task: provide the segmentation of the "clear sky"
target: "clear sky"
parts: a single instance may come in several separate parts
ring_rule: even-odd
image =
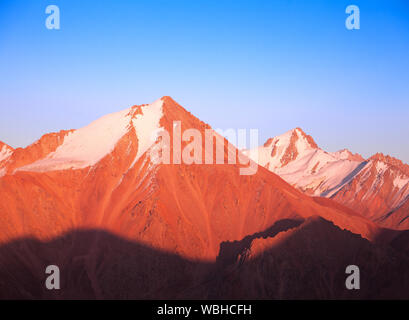
[[[261,144],[266,139],[298,126],[313,136],[319,146],[329,151],[347,148],[366,157],[377,152],[389,154],[409,163],[409,0],[368,1],[352,0],[302,1],[280,0],[261,1],[191,0],[187,1],[125,0],[116,1],[74,0],[0,0],[0,139],[14,147],[29,145],[45,133],[84,126],[100,116],[137,104],[149,103],[168,94],[195,115],[215,128],[259,128]],[[48,30],[45,26],[45,7],[52,4],[60,6],[61,30]],[[345,26],[345,9],[350,3],[360,7],[360,30],[347,30]]]

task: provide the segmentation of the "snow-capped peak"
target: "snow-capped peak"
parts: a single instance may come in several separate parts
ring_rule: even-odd
[[[157,100],[153,103],[147,107],[142,105],[142,110],[137,112],[132,119],[132,125],[136,132],[138,139],[138,148],[137,155],[135,159],[133,164],[145,153],[154,142],[155,133],[157,134],[160,127],[160,121],[163,115],[163,105],[164,101],[163,98]]]
[[[319,148],[311,136],[307,135],[302,129],[296,128],[274,138],[269,139],[263,146],[244,152],[251,158],[257,161],[257,153],[258,155],[258,163],[273,172],[279,175],[285,180],[291,184],[310,194],[328,196],[339,190],[340,187],[348,181],[345,178],[355,170],[363,160],[359,155],[354,155],[347,150],[342,150],[334,153],[326,152]]]
[[[312,152],[318,148],[318,147],[314,140],[309,136],[300,128],[296,128],[278,136],[267,140],[264,145],[252,150],[244,151],[247,155],[254,159],[258,159],[258,163],[262,166],[268,167],[270,170],[284,167],[294,160],[301,158],[305,153]],[[255,156],[257,152],[258,158]]]
[[[301,128],[297,127],[297,128],[290,130],[283,134],[274,138],[269,138],[263,146],[272,145],[278,143],[282,146],[290,147],[292,143],[293,144],[297,143],[297,147],[301,150],[319,148],[315,142],[312,137],[306,134]]]
[[[339,159],[345,160],[358,161],[364,161],[365,159],[359,154],[354,154],[350,151],[347,149],[343,149],[333,153],[332,154]]]
[[[107,155],[111,153],[120,139],[133,128],[135,130],[138,140],[138,145],[137,158],[141,156],[154,142],[151,138],[154,131],[158,130],[160,120],[163,114],[162,109],[163,102],[161,98],[148,105],[134,106],[130,108],[104,116],[93,122],[87,126],[69,133],[64,139],[63,143],[53,152],[46,157],[31,164],[17,169],[17,171],[47,171],[85,168],[94,165]]]

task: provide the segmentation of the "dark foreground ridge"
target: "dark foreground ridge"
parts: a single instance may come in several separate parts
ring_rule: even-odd
[[[311,218],[303,222],[287,220],[280,221],[266,232],[247,237],[240,242],[222,244],[217,262],[209,263],[185,259],[177,255],[154,249],[142,244],[128,241],[107,232],[98,230],[73,231],[49,242],[44,243],[34,239],[20,239],[0,247],[0,299],[7,299],[380,299],[409,299],[409,257],[406,249],[402,251],[397,239],[393,245],[376,245],[348,231],[342,230],[322,218]],[[347,290],[345,286],[345,267],[352,264],[359,266],[361,273],[361,290]],[[61,290],[48,290],[45,286],[45,267],[52,264],[59,266],[61,274]],[[263,251],[254,251],[260,244]]]

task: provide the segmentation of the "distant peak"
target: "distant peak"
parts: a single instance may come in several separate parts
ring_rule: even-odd
[[[281,135],[274,138],[268,138],[264,144],[264,147],[268,147],[278,140],[284,140],[288,141],[289,144],[294,144],[299,140],[303,140],[307,143],[303,143],[305,144],[311,148],[315,149],[319,147],[318,146],[312,137],[304,132],[301,128],[297,127],[297,128],[292,129]]]
[[[177,103],[172,97],[168,96],[164,96],[159,100],[161,100],[165,103]]]
[[[344,159],[353,161],[357,161],[361,162],[366,160],[360,155],[361,154],[355,153],[355,154],[348,150],[349,149],[344,148],[344,149],[338,151],[334,153],[334,155],[338,155],[341,159]]]
[[[301,129],[303,128],[297,127],[291,131],[296,131],[304,135],[306,135],[306,133]]]
[[[387,155],[386,156],[382,153],[377,153],[373,155],[369,158],[369,160],[380,161],[387,162],[388,158],[393,158]]]
[[[164,96],[158,100],[162,101],[164,106],[166,106],[166,108],[175,109],[180,109],[187,110],[183,107],[171,97],[169,96]]]
[[[409,166],[398,159],[388,155],[384,155],[383,153],[377,153],[372,156],[368,159],[375,162],[379,161],[387,164],[400,170],[404,173],[409,176]]]
[[[400,164],[404,165],[402,161],[398,159],[388,155],[384,155],[383,153],[376,153],[369,158],[369,160],[377,161],[381,161],[392,165],[396,164]]]
[[[294,129],[291,131],[295,132],[302,137],[306,139],[309,144],[312,148],[318,148],[318,146],[312,137],[304,132],[300,127],[298,127]]]

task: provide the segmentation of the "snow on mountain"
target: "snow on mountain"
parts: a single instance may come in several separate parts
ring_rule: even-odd
[[[333,153],[332,154],[339,159],[345,160],[349,160],[361,162],[365,160],[364,159],[361,155],[352,153],[348,150],[346,149],[344,149]]]
[[[47,155],[46,157],[28,165],[19,168],[15,171],[33,171],[40,172],[70,169],[79,169],[89,167],[94,165],[107,155],[111,153],[120,139],[133,128],[137,134],[138,142],[138,151],[135,161],[153,144],[152,137],[153,133],[159,129],[159,123],[162,116],[162,107],[163,101],[159,99],[153,103],[148,105],[136,106],[114,113],[104,116],[85,127],[71,132],[64,138],[64,142],[53,152]]]
[[[395,177],[393,181],[394,188],[401,189],[408,185],[409,181],[409,177],[403,175],[398,173]]]
[[[277,174],[289,183],[309,195],[331,198],[375,221],[381,221],[384,225],[400,228],[409,228],[409,218],[403,224],[391,213],[402,206],[409,196],[409,166],[404,164],[400,160],[381,154],[377,154],[366,160],[358,154],[353,154],[346,149],[335,152],[327,152],[319,148],[310,136],[306,135],[299,127],[277,137],[268,139],[264,145],[252,150],[244,151],[248,156],[269,170]]]
[[[74,228],[97,228],[106,230],[157,249],[175,253],[194,259],[216,259],[222,242],[241,239],[250,234],[262,232],[281,219],[296,219],[319,215],[343,229],[360,234],[367,239],[373,239],[377,227],[371,222],[340,207],[335,203],[322,205],[292,187],[276,175],[264,170],[257,170],[253,176],[240,175],[241,164],[228,164],[228,143],[224,147],[224,164],[212,165],[187,164],[150,166],[147,151],[155,145],[156,135],[162,127],[171,133],[175,121],[179,121],[182,133],[187,129],[197,129],[203,136],[211,127],[194,116],[168,96],[152,104],[137,106],[102,118],[81,129],[43,136],[37,143],[19,151],[21,158],[35,159],[29,163],[16,161],[0,182],[0,213],[0,241],[29,236],[45,239],[61,235]],[[93,170],[68,170],[72,168],[87,168],[91,165]],[[184,141],[180,143],[183,150],[190,142]],[[67,168],[58,172],[49,171]],[[19,169],[19,173],[13,174],[15,169]],[[214,152],[211,159],[218,157]],[[311,140],[308,148],[313,147]]]
[[[257,160],[256,154],[258,153],[258,163],[262,166],[279,175],[285,180],[308,194],[316,196],[331,196],[349,181],[355,171],[360,168],[362,161],[359,161],[359,156],[354,155],[347,150],[344,150],[332,153],[326,152],[319,148],[312,138],[304,133],[300,128],[296,128],[285,133],[277,137],[270,139],[262,146],[245,152],[252,159]]]
[[[138,149],[136,157],[132,165],[143,155],[156,140],[155,135],[160,129],[160,121],[163,116],[163,100],[160,99],[148,106],[143,106],[142,113],[136,114],[132,120],[132,124],[135,129],[138,139]]]
[[[11,156],[13,152],[13,148],[12,148],[9,146],[0,141],[0,178],[4,176],[5,175],[7,171],[6,167],[6,163]]]
[[[360,212],[374,221],[380,222],[385,226],[398,228],[409,229],[409,221],[401,222],[393,212],[404,204],[407,200],[409,196],[409,166],[392,157],[381,154],[376,154],[370,158],[365,162],[365,166],[338,192],[331,198],[350,207]]]
[[[331,198],[375,221],[381,221],[389,226],[409,229],[409,219],[404,223],[398,222],[394,215],[389,213],[396,211],[409,198],[409,166],[394,158],[378,154],[367,160],[345,149],[335,152],[327,152],[318,147],[313,138],[300,129],[296,128],[274,138],[269,138],[263,146],[243,152],[262,166],[277,174],[287,182],[308,195]],[[30,146],[14,150],[6,145],[0,143],[0,177],[19,171],[45,172],[50,171],[88,168],[101,163],[103,159],[110,161],[106,156],[121,157],[126,167],[123,176],[134,167],[137,162],[154,144],[158,133],[165,128],[171,133],[174,124],[173,120],[183,120],[184,130],[193,127],[205,128],[206,124],[181,112],[183,108],[176,105],[170,97],[164,97],[151,104],[136,106],[105,116],[80,129],[47,134]],[[124,182],[121,177],[115,184],[116,188]],[[143,165],[152,160],[144,159]],[[147,169],[143,176],[150,176]],[[152,163],[146,167],[152,169]]]
[[[151,171],[146,154],[162,125],[171,134],[174,121],[180,121],[181,130],[196,129],[203,135],[211,127],[195,117],[169,97],[164,98],[150,105],[135,106],[127,110],[102,118],[82,129],[48,134],[29,147],[13,152],[8,174],[0,179],[0,241],[3,245],[0,255],[1,298],[54,298],[52,291],[37,289],[44,279],[44,267],[48,261],[65,269],[63,282],[69,284],[58,298],[162,298],[190,296],[196,281],[210,287],[205,296],[214,295],[215,289],[221,288],[220,275],[251,266],[260,257],[267,257],[255,265],[259,270],[268,260],[279,266],[274,258],[281,255],[285,262],[292,256],[301,258],[293,261],[291,266],[301,270],[299,279],[309,278],[312,269],[321,278],[323,254],[332,253],[325,266],[329,270],[340,270],[357,255],[344,249],[351,247],[361,254],[364,262],[377,253],[379,257],[374,266],[376,270],[390,270],[390,259],[403,271],[406,261],[384,254],[377,241],[383,230],[364,217],[329,199],[310,197],[298,191],[276,175],[261,168],[251,176],[240,174],[241,164],[228,164],[228,145],[224,149],[224,164],[204,165],[194,164],[158,165]],[[300,176],[312,171],[320,172],[341,161],[348,163],[346,152],[334,155],[320,151],[313,141],[299,129],[280,139],[271,140],[266,147],[266,161],[283,170],[291,166],[298,167]],[[57,167],[82,167],[97,162],[92,170],[64,170],[57,172],[20,172],[12,174],[15,169],[35,162],[38,170],[52,170]],[[245,275],[233,282],[232,291],[237,292],[237,285],[249,277]],[[313,287],[306,285],[305,292],[322,291],[322,286]],[[251,240],[261,241],[257,257]],[[282,157],[269,159],[273,150]],[[388,241],[398,233],[387,232]],[[324,280],[330,284],[335,273]],[[241,295],[254,291],[249,287]],[[194,275],[183,279],[180,274]],[[272,283],[267,276],[262,282]],[[189,141],[182,141],[182,147],[188,145]],[[216,270],[214,276],[207,270]],[[383,280],[389,284],[390,276]],[[251,268],[248,274],[256,274]],[[259,277],[254,281],[258,287]],[[284,283],[289,278],[284,274]]]
[[[8,159],[11,155],[13,151],[13,149],[7,145],[1,142],[0,143],[0,162],[1,162]]]

